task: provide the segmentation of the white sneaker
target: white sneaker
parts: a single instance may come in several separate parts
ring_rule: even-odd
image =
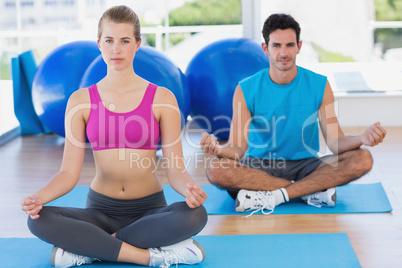
[[[68,252],[58,247],[54,246],[52,250],[51,249],[50,259],[50,263],[52,267],[61,268],[65,268],[70,267],[79,266],[83,264],[89,264],[98,259],[94,258],[86,257]]]
[[[205,258],[205,251],[203,247],[196,241],[190,238],[180,242],[173,245],[157,248],[150,248],[151,256],[151,265],[162,268],[166,268],[174,264],[196,264],[202,262]]]
[[[236,212],[243,212],[251,210],[255,210],[248,216],[250,216],[259,211],[266,215],[272,213],[275,207],[275,196],[269,191],[256,191],[240,190],[237,196],[235,207]],[[267,214],[264,210],[271,210]]]
[[[330,207],[335,207],[336,205],[336,189],[334,188],[329,188],[329,189],[319,192],[318,192],[308,195],[301,197],[301,199],[307,203],[309,205],[311,205],[317,207],[323,207],[321,206]]]

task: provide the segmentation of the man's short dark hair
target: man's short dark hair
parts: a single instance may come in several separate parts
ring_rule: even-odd
[[[300,38],[300,32],[301,30],[299,25],[297,21],[291,16],[287,14],[279,13],[277,14],[273,14],[268,17],[265,22],[263,26],[262,34],[266,44],[268,45],[269,39],[269,35],[273,32],[278,29],[284,30],[288,29],[292,29],[295,31],[296,35],[296,39],[297,43],[299,42]]]

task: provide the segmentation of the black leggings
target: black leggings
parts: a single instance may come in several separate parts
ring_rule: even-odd
[[[117,261],[122,243],[125,242],[139,248],[150,248],[170,245],[179,242],[197,234],[203,229],[207,221],[207,213],[203,206],[193,209],[189,208],[185,202],[178,202],[167,206],[163,192],[159,192],[142,198],[128,200],[114,199],[98,193],[90,189],[88,193],[86,209],[46,206],[39,213],[40,217],[35,220],[28,218],[28,226],[31,232],[44,241],[76,254],[111,261]],[[116,238],[110,235],[116,232]]]

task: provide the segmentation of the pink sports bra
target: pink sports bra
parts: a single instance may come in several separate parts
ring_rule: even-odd
[[[160,135],[160,131],[159,124],[156,119],[152,110],[152,106],[157,86],[150,83],[147,88],[143,98],[138,107],[132,111],[125,113],[116,113],[111,111],[106,108],[100,97],[96,84],[93,85],[88,88],[91,102],[91,109],[86,129],[87,136],[93,150],[102,150],[120,148],[140,149],[147,150],[153,150],[157,149]]]

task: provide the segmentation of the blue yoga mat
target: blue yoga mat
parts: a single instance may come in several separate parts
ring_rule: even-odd
[[[323,214],[334,213],[380,213],[393,211],[391,205],[383,188],[381,183],[375,183],[371,184],[350,184],[336,188],[337,190],[337,204],[335,208],[327,208],[323,207],[319,208],[307,205],[299,199],[295,199],[288,203],[277,206],[272,214],[315,214],[319,213]],[[250,214],[248,213],[239,213],[235,211],[235,202],[226,191],[219,189],[212,185],[202,185],[202,187],[208,195],[205,206],[209,215],[215,215]],[[59,206],[81,207],[85,207],[86,197],[89,186],[77,186],[68,194],[48,204],[50,205]],[[173,190],[169,185],[164,185],[163,187],[168,204],[179,201],[184,201],[184,198]],[[260,212],[255,214],[261,214]]]
[[[286,234],[264,235],[210,236],[198,236],[194,238],[202,244],[206,252],[206,259],[202,263],[192,266],[178,265],[182,268],[196,267],[211,268],[239,267],[243,268],[266,267],[274,267],[323,268],[350,268],[361,267],[346,233],[328,233],[326,234]],[[0,243],[0,258],[2,267],[13,268],[27,267],[36,268],[50,268],[49,257],[52,246],[36,238],[1,238]],[[84,267],[144,267],[134,265],[106,262],[96,262]]]

